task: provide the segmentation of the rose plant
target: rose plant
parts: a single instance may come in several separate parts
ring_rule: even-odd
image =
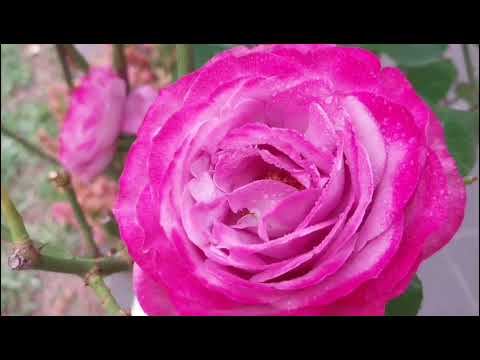
[[[109,315],[129,315],[118,304],[103,279],[114,273],[133,269],[134,297],[133,315],[416,315],[422,302],[422,285],[416,274],[424,262],[451,241],[463,221],[466,204],[465,186],[476,180],[467,176],[475,165],[478,148],[478,83],[466,43],[461,45],[469,82],[454,83],[458,72],[446,54],[447,44],[364,44],[359,47],[327,45],[275,45],[245,46],[189,44],[136,46],[113,43],[105,66],[91,65],[73,44],[54,44],[71,97],[67,113],[60,129],[58,158],[56,141],[42,128],[37,134],[45,150],[21,135],[13,120],[1,133],[52,165],[48,177],[64,199],[61,203],[57,193],[51,214],[53,219],[80,232],[85,246],[70,251],[31,236],[2,182],[2,240],[5,240],[4,218],[13,247],[7,266],[14,270],[41,270],[79,275],[94,290]],[[469,103],[469,111],[460,111],[452,106],[459,98]],[[383,54],[395,62],[397,67],[381,67]],[[63,117],[63,105],[54,100],[52,110]],[[84,73],[75,89],[75,74]],[[108,187],[97,186],[105,181],[108,173]],[[177,81],[157,91],[172,79]]]

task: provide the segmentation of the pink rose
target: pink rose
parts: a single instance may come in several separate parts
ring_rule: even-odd
[[[68,112],[60,134],[60,161],[66,169],[84,181],[88,182],[103,171],[110,163],[115,153],[117,140],[123,119],[126,94],[125,82],[116,75],[112,70],[105,68],[92,69],[81,81],[81,84],[77,87],[72,95]]]
[[[416,93],[401,71],[395,68],[382,68],[377,56],[361,49],[319,45],[275,45],[250,48],[238,47],[218,55],[202,68],[163,90],[148,113],[129,154],[121,180],[115,214],[124,240],[136,264],[134,280],[136,295],[143,310],[150,315],[382,315],[388,302],[405,291],[421,262],[443,247],[452,237],[462,222],[465,205],[465,189],[455,163],[446,146],[442,127],[435,115]]]
[[[128,134],[135,134],[141,124],[149,108],[157,97],[158,93],[153,87],[146,85],[136,88],[127,97],[125,82],[111,70],[107,68],[95,68],[86,76],[82,80],[80,86],[76,88],[72,95],[69,110],[63,125],[60,137],[60,159],[63,166],[84,181],[88,182],[104,171],[114,157],[117,147],[117,139],[121,132]]]
[[[133,90],[128,96],[125,106],[125,111],[124,120],[122,126],[122,132],[128,134],[136,134],[143,121],[144,118],[149,108],[154,102],[159,93],[151,86],[147,85],[143,85]]]

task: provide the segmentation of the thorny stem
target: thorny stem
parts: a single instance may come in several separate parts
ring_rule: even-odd
[[[126,255],[120,252],[112,256],[101,257],[97,258],[81,257],[71,257],[65,258],[43,254],[42,251],[37,249],[33,244],[26,246],[17,246],[9,260],[9,264],[12,270],[36,270],[77,275],[83,277],[95,267],[100,272],[102,276],[107,276],[119,272],[131,270],[131,260]],[[30,258],[35,258],[36,260],[29,263],[24,260]]]
[[[1,127],[1,132],[5,135],[9,137],[17,142],[23,146],[28,150],[34,154],[48,161],[54,165],[58,166],[60,165],[57,159],[43,151],[41,148],[22,137],[12,131],[8,129],[2,124]]]
[[[97,295],[108,314],[114,316],[126,316],[128,315],[118,304],[115,299],[112,295],[110,289],[106,285],[103,278],[95,268],[85,276],[85,283],[92,288]]]
[[[60,44],[63,45],[67,52],[73,59],[76,64],[81,68],[84,73],[88,72],[89,68],[89,64],[83,56],[77,49],[73,44]]]
[[[129,79],[128,78],[128,74],[127,63],[124,50],[125,48],[125,44],[113,44],[113,61],[115,68],[117,72],[124,80],[126,84],[127,92],[128,93],[130,89]]]
[[[64,45],[65,44],[55,44],[56,49],[58,57],[60,61],[62,68],[65,80],[70,90],[74,89],[74,83],[71,71],[70,70],[67,59],[67,51]]]
[[[87,255],[94,257],[100,256],[100,252],[96,244],[93,236],[93,232],[91,227],[87,221],[84,213],[79,203],[74,189],[71,183],[70,175],[65,172],[60,173],[56,172],[51,172],[49,175],[50,179],[60,188],[64,190],[68,200],[71,205],[77,220],[86,243],[87,249]]]
[[[8,263],[11,269],[16,270],[23,270],[32,269],[56,272],[75,274],[84,277],[86,285],[91,287],[99,298],[106,311],[111,315],[128,315],[125,311],[120,308],[103,279],[103,276],[107,276],[113,273],[123,271],[129,270],[132,264],[130,259],[121,252],[114,256],[93,259],[93,258],[76,257],[64,258],[46,255],[35,247],[26,230],[23,220],[10,199],[6,190],[2,184],[1,191],[1,203],[3,212],[8,226],[11,232],[14,245],[14,253],[8,258]]]
[[[95,257],[101,255],[93,239],[93,232],[90,226],[86,220],[85,216],[79,204],[74,190],[71,184],[69,175],[65,173],[61,175],[54,171],[51,175],[51,180],[54,180],[60,187],[64,188],[67,197],[74,211],[75,215],[85,239],[88,249],[88,254]],[[46,153],[38,147],[27,140],[9,130],[2,125],[1,126],[1,132],[18,142],[31,152],[49,161],[55,165],[60,166],[59,161]]]
[[[176,44],[177,71],[178,79],[187,74],[193,71],[194,67],[194,59],[193,48],[191,44]]]

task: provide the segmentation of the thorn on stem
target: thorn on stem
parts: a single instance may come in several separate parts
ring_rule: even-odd
[[[49,180],[55,184],[58,188],[64,188],[70,185],[70,176],[65,172],[50,171],[48,176]]]
[[[85,286],[89,286],[91,285],[92,277],[95,277],[100,275],[100,269],[96,266],[94,266],[91,270],[86,273],[84,277],[84,284]]]

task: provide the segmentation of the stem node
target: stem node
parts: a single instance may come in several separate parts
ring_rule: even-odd
[[[21,270],[33,269],[40,260],[40,255],[37,250],[33,245],[34,244],[25,244],[16,246],[13,252],[8,259],[8,265],[11,269],[16,271]]]

